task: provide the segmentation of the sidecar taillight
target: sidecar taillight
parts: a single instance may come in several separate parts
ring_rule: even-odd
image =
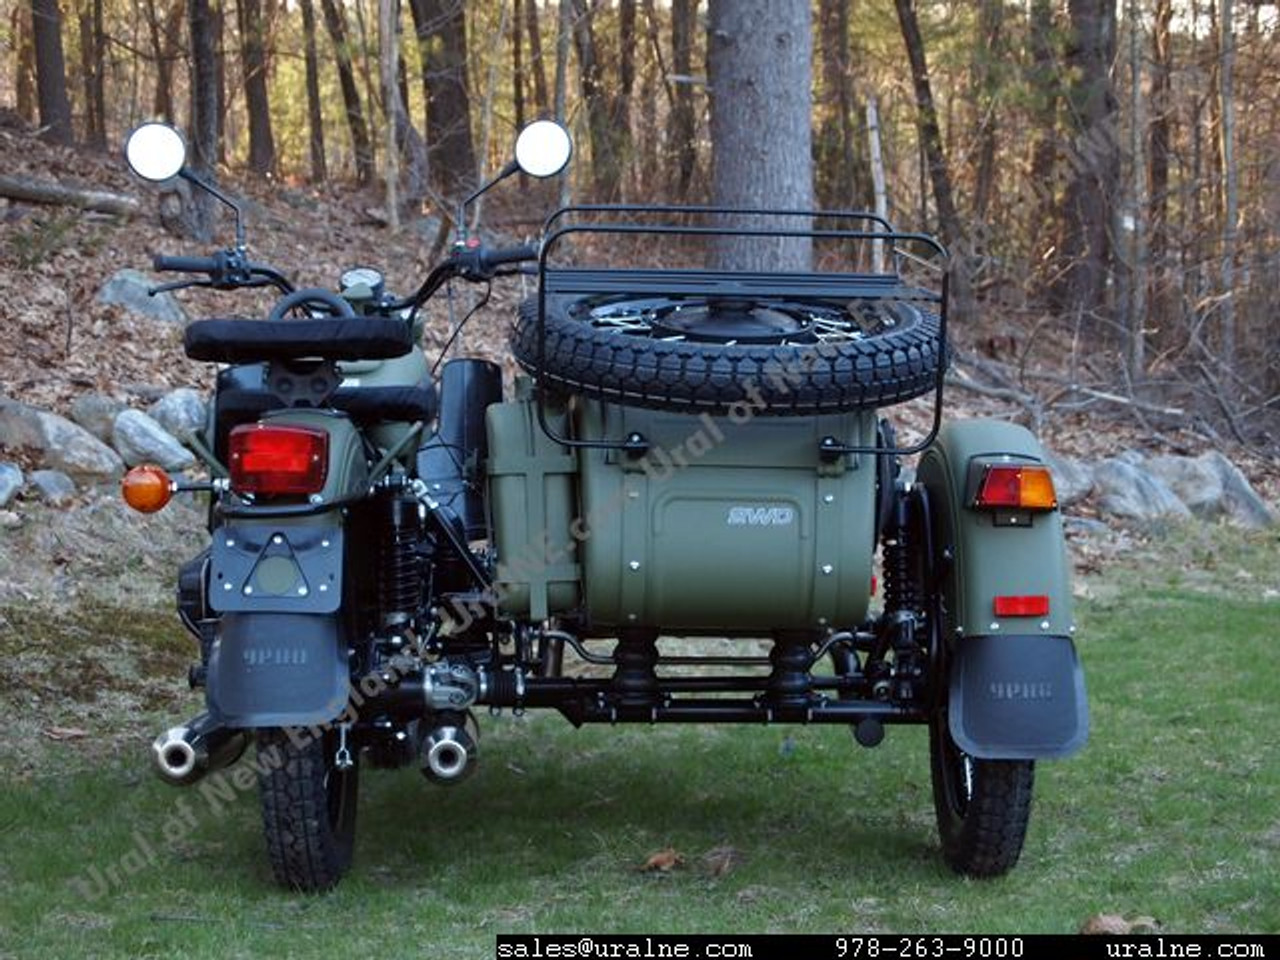
[[[1057,508],[1056,494],[1049,468],[1042,466],[1018,465],[988,465],[984,469],[973,504],[976,508],[995,508],[1031,511],[1047,511]]]
[[[265,496],[302,495],[317,493],[324,488],[327,472],[328,435],[323,430],[295,425],[252,424],[234,427],[229,434],[229,466],[231,486],[236,492]]]
[[[165,470],[156,465],[144,464],[130,469],[123,478],[121,486],[123,498],[131,508],[144,513],[152,513],[160,510],[170,501],[173,491],[173,482]]]

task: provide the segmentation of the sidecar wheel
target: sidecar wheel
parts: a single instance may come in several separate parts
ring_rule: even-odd
[[[753,414],[792,416],[845,412],[902,402],[932,390],[946,355],[939,338],[939,317],[910,303],[878,304],[857,312],[830,300],[762,298],[740,302],[711,297],[548,296],[546,305],[545,344],[540,344],[537,300],[523,302],[510,344],[520,366],[553,387],[621,404],[682,412],[725,411],[744,403]]]
[[[1007,873],[1019,859],[1029,820],[1034,777],[1034,761],[981,760],[968,756],[952,741],[944,709],[936,712],[930,724],[930,744],[933,792],[938,827],[945,861],[955,872],[976,877],[992,877]]]
[[[276,880],[290,889],[308,892],[322,891],[333,887],[348,870],[352,860],[358,787],[358,765],[343,771],[335,767],[336,736],[313,737],[306,731],[297,731],[294,738],[281,729],[260,730],[257,743],[260,761],[259,788],[268,854]]]

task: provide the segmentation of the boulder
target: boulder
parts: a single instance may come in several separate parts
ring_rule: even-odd
[[[1193,514],[1203,519],[1211,519],[1225,512],[1224,498],[1225,490],[1222,479],[1215,467],[1201,458],[1166,455],[1149,458],[1145,465],[1151,474],[1167,485]]]
[[[179,388],[167,394],[149,408],[149,415],[171,435],[183,444],[189,444],[195,431],[201,429],[205,424],[207,413],[207,404],[200,392],[191,388]]]
[[[97,300],[105,304],[118,304],[133,313],[162,321],[183,325],[187,324],[187,316],[175,298],[170,293],[161,293],[151,297],[148,292],[155,282],[139,270],[123,269],[114,274],[98,293]]]
[[[74,478],[93,481],[113,479],[121,475],[125,466],[113,450],[82,427],[58,415],[36,409],[14,401],[0,401],[0,446],[31,449],[42,467],[63,471]]]
[[[120,455],[130,467],[145,463],[157,464],[167,470],[180,470],[192,465],[194,461],[193,455],[187,450],[157,422],[145,413],[132,409],[126,409],[116,417],[113,434],[113,443]]]
[[[14,464],[0,461],[0,508],[4,508],[23,486],[26,481],[20,468]]]
[[[123,402],[101,394],[90,393],[79,396],[73,401],[70,409],[71,419],[105,443],[110,443],[115,419],[118,414],[126,406]]]
[[[1223,501],[1226,513],[1235,521],[1247,527],[1260,528],[1275,524],[1277,519],[1274,511],[1257,493],[1239,468],[1218,451],[1208,451],[1196,460],[1207,462],[1217,473],[1224,488]]]
[[[1091,467],[1084,463],[1070,458],[1058,456],[1046,451],[1046,460],[1053,476],[1054,485],[1060,507],[1070,506],[1088,497],[1093,491],[1095,485]]]
[[[63,506],[70,502],[75,496],[77,491],[74,481],[66,474],[57,470],[42,469],[33,471],[31,478],[32,484],[45,502],[55,506]]]
[[[1168,518],[1187,518],[1191,516],[1189,509],[1174,493],[1167,484],[1142,468],[1119,458],[1110,458],[1097,463],[1092,474],[1099,497],[1099,506],[1104,512],[1139,521],[1150,521]]]

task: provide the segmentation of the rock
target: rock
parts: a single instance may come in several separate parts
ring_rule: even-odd
[[[74,481],[66,474],[60,471],[43,469],[34,471],[31,477],[32,484],[39,493],[42,499],[53,506],[62,506],[70,502],[75,496],[77,491]]]
[[[0,510],[0,529],[12,529],[21,526],[21,518],[17,513],[7,510]]]
[[[5,507],[13,497],[24,485],[25,479],[21,470],[17,465],[10,463],[0,463],[0,508]]]
[[[1192,513],[1203,519],[1211,519],[1225,512],[1224,495],[1225,491],[1222,479],[1213,465],[1201,459],[1170,455],[1152,457],[1145,466],[1155,477],[1164,482]]]
[[[120,455],[130,467],[145,463],[155,463],[167,470],[180,470],[194,464],[194,456],[152,418],[143,412],[127,408],[116,417],[113,434],[113,442]]]
[[[1103,522],[1092,518],[1072,516],[1063,516],[1063,522],[1064,532],[1069,536],[1085,537],[1094,536],[1104,536],[1110,532],[1110,528]]]
[[[1086,464],[1070,458],[1060,457],[1046,451],[1046,460],[1052,472],[1055,489],[1060,507],[1069,506],[1084,499],[1093,491],[1095,486],[1091,468]]]
[[[1257,493],[1242,472],[1229,460],[1218,451],[1209,451],[1196,459],[1211,465],[1221,479],[1224,490],[1223,502],[1227,514],[1238,523],[1251,528],[1260,528],[1275,524],[1277,519],[1273,510]]]
[[[200,392],[191,388],[179,388],[167,394],[150,407],[149,412],[151,417],[176,439],[184,444],[189,444],[194,432],[202,428],[206,422],[207,404]]]
[[[1176,518],[1190,517],[1190,510],[1173,492],[1168,485],[1140,467],[1118,458],[1109,458],[1097,464],[1093,472],[1097,490],[1100,495],[1099,506],[1104,512],[1134,520],[1147,521],[1171,517]]]
[[[72,402],[70,411],[72,420],[87,430],[104,443],[110,443],[115,419],[118,414],[125,406],[123,402],[101,394],[92,393],[79,396]]]
[[[162,293],[151,297],[147,291],[154,285],[154,281],[139,271],[131,269],[122,269],[114,274],[98,293],[97,299],[100,303],[121,305],[131,312],[162,321],[183,325],[187,324],[187,316],[175,298],[170,293]]]
[[[82,427],[57,415],[36,409],[14,401],[0,401],[0,446],[31,449],[37,457],[41,466],[62,471],[77,479],[96,481],[116,478],[123,472],[124,464],[113,450]]]

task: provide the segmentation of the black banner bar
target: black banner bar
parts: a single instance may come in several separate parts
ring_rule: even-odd
[[[624,960],[723,960],[932,960],[1041,960],[1205,960],[1280,960],[1280,936],[1269,934],[1106,936],[1060,935],[879,935],[875,934],[769,935],[724,933],[719,935],[571,934],[497,935],[494,956],[500,960]]]

